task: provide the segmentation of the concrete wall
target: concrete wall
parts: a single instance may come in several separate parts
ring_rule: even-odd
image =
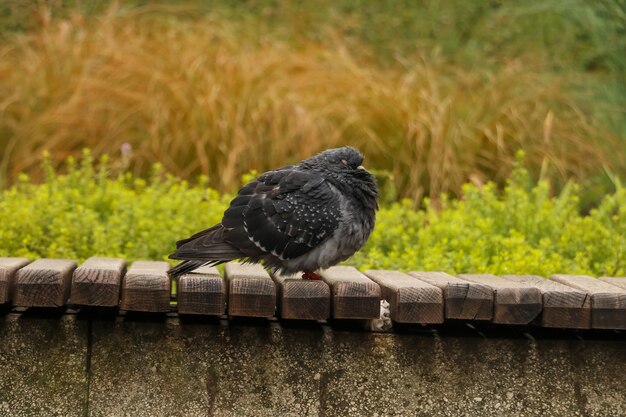
[[[475,331],[467,327],[418,328],[389,335],[323,326],[284,325],[277,322],[229,323],[225,322],[181,323],[177,318],[164,321],[88,320],[71,314],[49,319],[8,314],[0,317],[0,416],[351,416],[621,416],[626,415],[626,336],[622,333],[553,333],[539,329],[530,334],[515,330],[503,335],[503,329]]]

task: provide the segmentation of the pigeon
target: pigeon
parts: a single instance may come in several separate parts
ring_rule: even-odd
[[[251,263],[260,263],[275,273],[293,274],[302,271],[304,279],[322,279],[316,271],[328,268],[347,259],[363,246],[374,228],[376,211],[378,207],[378,190],[375,177],[361,166],[365,157],[357,150],[348,146],[326,150],[295,165],[290,165],[262,174],[255,180],[245,185],[231,202],[220,223],[176,243],[176,250],[169,258],[184,261],[168,271],[174,277],[187,273],[206,265],[215,265],[238,259]]]

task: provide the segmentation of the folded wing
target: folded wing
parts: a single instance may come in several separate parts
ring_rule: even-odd
[[[292,259],[307,253],[332,235],[338,226],[341,214],[339,204],[339,198],[335,190],[319,175],[292,167],[286,167],[279,170],[269,172],[243,187],[225,212],[221,223],[184,240],[177,242],[177,251],[169,257],[176,259],[200,261],[216,263],[243,258],[257,260],[271,254],[281,260]]]

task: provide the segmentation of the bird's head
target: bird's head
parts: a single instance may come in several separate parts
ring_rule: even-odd
[[[344,147],[329,149],[322,152],[301,162],[300,166],[301,168],[318,172],[339,188],[346,189],[343,191],[359,194],[363,194],[370,199],[377,200],[378,192],[375,177],[362,166],[364,159],[363,155],[356,149],[349,146]]]
[[[328,149],[320,153],[301,162],[300,166],[306,169],[321,170],[342,173],[348,173],[351,171],[360,170],[364,170],[362,165],[364,158],[362,154],[356,149],[352,147],[346,146],[345,147]]]

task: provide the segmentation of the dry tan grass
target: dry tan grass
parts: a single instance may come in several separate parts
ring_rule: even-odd
[[[369,166],[391,171],[401,193],[417,202],[425,195],[436,196],[443,192],[457,193],[462,183],[505,179],[510,172],[516,149],[525,149],[531,164],[537,167],[548,160],[558,178],[584,177],[606,165],[616,169],[623,158],[614,136],[590,122],[565,89],[566,79],[548,78],[534,68],[516,62],[497,70],[478,68],[470,72],[448,65],[434,53],[428,57],[412,57],[384,69],[346,49],[342,44],[306,44],[296,48],[274,40],[243,37],[229,23],[212,16],[198,21],[177,21],[153,18],[144,8],[125,12],[113,6],[108,13],[87,21],[81,15],[62,21],[43,17],[41,29],[0,46],[0,177],[11,183],[19,171],[37,172],[42,151],[48,150],[57,162],[87,146],[96,154],[118,154],[123,142],[133,145],[134,171],[144,172],[157,160],[169,171],[183,177],[193,177],[201,173],[209,175],[211,185],[231,192],[243,173],[255,168],[260,171],[299,160],[324,148],[351,144],[365,152]]]

